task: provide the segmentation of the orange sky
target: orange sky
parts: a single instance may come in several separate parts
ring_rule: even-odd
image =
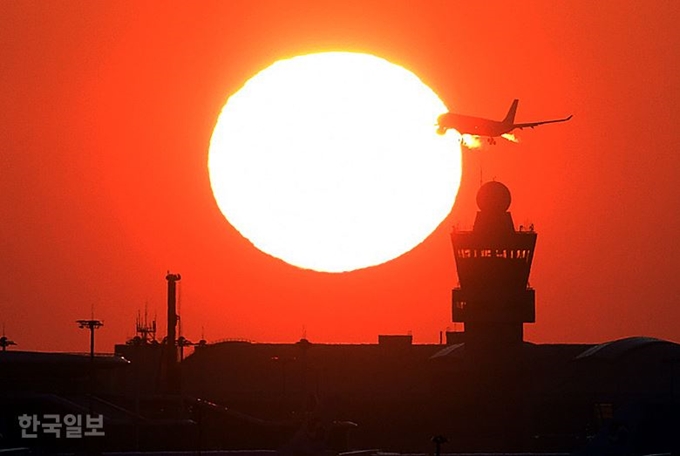
[[[136,312],[146,305],[157,315],[164,336],[165,271],[181,272],[182,329],[187,338],[215,340],[236,337],[260,341],[293,342],[305,333],[312,342],[377,342],[377,334],[412,332],[417,343],[437,342],[439,331],[450,327],[450,289],[457,284],[449,236],[453,224],[472,225],[479,174],[505,182],[512,191],[515,224],[533,222],[539,235],[531,283],[537,290],[537,324],[527,326],[527,339],[537,342],[593,342],[633,335],[647,335],[679,341],[680,267],[680,189],[680,120],[679,2],[495,2],[477,6],[461,1],[401,2],[241,1],[199,4],[147,2],[0,2],[0,214],[0,274],[0,321],[21,349],[87,351],[88,337],[73,321],[90,316],[91,305],[106,325],[97,334],[98,351],[112,351],[113,345],[133,335]],[[463,184],[452,213],[425,242],[406,255],[381,266],[336,276],[297,269],[256,250],[225,221],[212,197],[206,164],[210,134],[223,103],[254,73],[280,58],[323,50],[363,51],[384,57],[417,73],[456,112],[502,119],[512,98],[520,98],[518,122],[575,114],[570,123],[519,132],[520,145],[505,142],[465,154]]]

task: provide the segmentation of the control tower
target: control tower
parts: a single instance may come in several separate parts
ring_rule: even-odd
[[[510,212],[511,194],[507,187],[499,182],[491,181],[481,186],[476,199],[479,208],[472,231],[454,231],[451,235],[460,287],[453,289],[452,298],[453,321],[464,323],[465,330],[464,337],[466,353],[473,357],[492,355],[520,347],[523,341],[523,324],[535,322],[535,291],[527,285],[537,236],[532,227],[516,231]]]

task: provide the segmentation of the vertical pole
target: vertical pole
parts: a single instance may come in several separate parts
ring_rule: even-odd
[[[95,384],[94,346],[95,330],[103,326],[103,322],[92,318],[88,320],[77,320],[80,329],[88,329],[90,332],[90,351],[89,374],[89,409],[90,414],[93,414],[93,396]]]
[[[94,374],[95,376],[94,355],[94,341],[95,327],[94,320],[91,320],[89,325],[90,335],[90,385],[89,412],[92,416],[94,413],[93,397],[95,386],[95,381]]]
[[[90,360],[92,364],[94,361],[94,357],[95,337],[95,329],[94,324],[91,324],[89,330],[90,328]]]
[[[440,456],[441,454],[441,445],[448,442],[447,438],[441,435],[435,435],[435,436],[431,438],[431,442],[435,443],[435,454],[436,456]]]
[[[169,392],[176,393],[179,389],[178,369],[176,328],[178,319],[176,308],[176,293],[177,281],[181,280],[180,274],[174,274],[167,272],[166,279],[168,283],[167,294],[167,330],[166,349],[165,372],[166,377],[165,382],[166,388]]]

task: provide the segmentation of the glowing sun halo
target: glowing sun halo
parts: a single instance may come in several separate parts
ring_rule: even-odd
[[[219,117],[211,139],[208,164],[212,189],[219,208],[230,223],[260,250],[298,267],[329,272],[347,271],[384,263],[408,251],[423,241],[450,212],[459,186],[461,171],[459,145],[451,135],[441,136],[434,133],[436,117],[447,110],[438,96],[412,73],[401,67],[371,55],[341,52],[330,52],[302,56],[276,62],[254,76],[228,100]]]

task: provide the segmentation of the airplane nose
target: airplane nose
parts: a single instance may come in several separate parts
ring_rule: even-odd
[[[447,112],[442,114],[437,117],[437,123],[438,125],[442,125],[445,124],[448,118],[450,113]]]
[[[445,119],[447,114],[445,113],[438,116],[436,126],[438,127],[436,131],[438,135],[444,135],[446,132],[447,128],[443,125],[444,119]]]

